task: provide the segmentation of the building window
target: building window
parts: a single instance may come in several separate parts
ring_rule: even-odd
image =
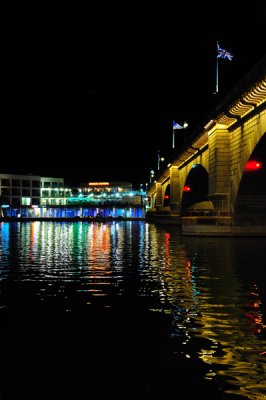
[[[8,188],[2,188],[1,193],[2,197],[4,195],[10,195],[10,189]]]
[[[2,196],[2,204],[9,204],[10,198],[8,197]]]
[[[39,197],[40,197],[40,190],[38,189],[33,189],[32,192],[32,196]]]
[[[4,186],[10,186],[10,180],[8,179],[1,179],[1,185]]]
[[[40,205],[40,199],[38,197],[36,198],[33,197],[32,200],[32,204],[35,205]]]
[[[20,196],[20,189],[14,189],[13,187],[12,192],[12,196]]]
[[[31,205],[31,198],[29,197],[22,197],[21,200],[21,205]]]
[[[12,204],[13,206],[17,206],[20,205],[20,198],[13,198],[12,200]]]
[[[20,185],[21,181],[17,179],[12,179],[12,186],[15,187],[15,186],[20,187]]]
[[[40,185],[40,181],[33,180],[32,183],[32,187],[35,188],[40,188],[41,184]]]
[[[22,186],[25,187],[30,187],[30,181],[28,180],[22,180]]]

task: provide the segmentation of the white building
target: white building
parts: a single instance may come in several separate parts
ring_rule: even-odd
[[[0,174],[0,204],[4,207],[19,208],[17,207],[34,206],[46,207],[53,206],[81,206],[86,207],[93,206],[142,206],[146,204],[146,193],[142,191],[133,191],[131,183],[125,182],[90,182],[82,184],[80,188],[66,188],[64,185],[64,179],[62,178],[36,176],[28,174],[26,175]]]
[[[11,206],[30,205],[39,205],[40,201],[41,191],[40,193],[41,180],[40,176],[28,175],[1,174],[0,174],[0,195],[2,204],[6,204]]]
[[[64,178],[44,177],[36,176],[28,174],[26,175],[4,174],[0,174],[0,194],[1,204],[5,204],[13,207],[20,206],[43,205],[66,205],[66,198],[71,195],[71,189],[64,188]]]
[[[71,196],[71,192],[72,193],[70,188],[65,188],[64,185],[64,179],[62,178],[46,177],[41,177],[41,200],[40,205],[44,206],[47,205],[66,205],[67,199],[67,198]]]

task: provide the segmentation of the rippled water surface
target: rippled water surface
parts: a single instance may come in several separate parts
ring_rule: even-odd
[[[140,221],[106,223],[56,223],[50,222],[0,223],[0,293],[1,353],[0,400],[19,399],[138,399],[184,399],[190,396],[205,399],[266,399],[266,325],[266,238],[206,238],[181,236],[178,226],[158,226]]]

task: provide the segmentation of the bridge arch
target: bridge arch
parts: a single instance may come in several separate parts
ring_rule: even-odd
[[[245,166],[248,160],[256,155],[261,147],[262,147],[265,140],[266,126],[266,116],[265,112],[253,117],[246,123],[242,125],[238,128],[232,133],[231,144],[231,156],[232,160],[231,165],[232,182],[231,193],[231,210],[234,214],[234,209],[236,202],[242,178],[245,170]]]
[[[170,206],[170,194],[171,196],[170,189],[170,183],[166,183],[168,184],[164,187],[163,202],[163,207],[167,207]]]
[[[207,200],[208,196],[209,188],[209,175],[206,169],[200,164],[193,164],[187,176],[184,184],[182,190],[181,214],[187,213],[188,209],[193,209],[193,206],[197,206],[198,204],[203,202]]]
[[[266,224],[266,136],[264,131],[263,136],[258,140],[243,168],[242,174],[238,189],[234,210],[234,223],[240,225],[244,223],[246,224],[259,225]]]

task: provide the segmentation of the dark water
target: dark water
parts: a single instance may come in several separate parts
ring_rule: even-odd
[[[207,399],[266,399],[266,238],[194,238],[181,236],[177,226],[157,226],[143,222],[103,223],[65,223],[41,222],[0,224],[0,340],[1,347],[0,400],[17,399],[138,399],[185,399],[189,397]]]

